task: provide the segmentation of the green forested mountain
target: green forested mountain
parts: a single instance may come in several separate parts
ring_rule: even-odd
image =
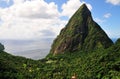
[[[83,4],[75,13],[71,18],[68,23],[65,27],[65,28],[62,29],[60,33],[54,41],[50,52],[54,54],[56,54],[68,52],[73,52],[77,50],[82,51],[80,50],[89,51],[103,47],[101,48],[107,48],[113,44],[113,43],[102,29],[92,18],[91,13],[85,4]]]
[[[84,3],[76,13],[75,13],[66,26],[61,32],[55,40],[52,46],[52,48],[49,55],[45,58],[40,60],[35,60],[24,58],[25,57],[14,56],[5,52],[4,51],[4,46],[0,44],[0,79],[71,79],[71,78],[75,73],[77,78],[78,79],[120,79],[120,39],[117,40],[115,44],[110,40],[106,34],[100,27],[97,23],[92,20],[91,14],[89,10],[87,8],[85,4]],[[54,55],[54,54],[58,54],[59,55]],[[64,53],[64,54],[61,53],[65,52]]]

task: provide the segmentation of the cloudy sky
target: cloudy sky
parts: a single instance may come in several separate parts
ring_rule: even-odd
[[[84,3],[86,3],[88,7],[91,11],[94,19],[105,31],[111,38],[116,38],[120,37],[120,0],[0,0],[0,39],[9,39],[20,40],[37,39],[50,38],[54,38],[58,35],[60,30],[65,26],[68,21],[68,20],[80,6],[81,5]]]

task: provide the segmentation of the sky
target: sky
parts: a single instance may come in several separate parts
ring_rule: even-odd
[[[0,0],[0,39],[3,40],[9,39],[12,40],[23,40],[40,39],[55,38],[59,33],[62,28],[65,27],[65,26],[70,18],[80,6],[84,3],[86,3],[86,4],[91,12],[92,12],[93,19],[103,28],[110,38],[119,38],[120,36],[120,13],[120,0]]]

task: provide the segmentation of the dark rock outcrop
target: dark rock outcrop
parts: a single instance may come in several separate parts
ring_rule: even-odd
[[[2,51],[6,48],[3,47],[5,46],[0,43],[0,51]]]
[[[107,48],[113,44],[113,42],[111,40],[107,35],[95,21],[93,21],[91,14],[91,13],[85,4],[83,4],[75,13],[71,18],[65,28],[62,29],[60,33],[54,41],[52,45],[52,47],[50,53],[57,54],[68,52],[72,52],[78,50],[80,51],[81,50],[87,51],[92,50],[99,48]]]

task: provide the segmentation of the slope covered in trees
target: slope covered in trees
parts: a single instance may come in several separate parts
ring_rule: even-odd
[[[28,59],[21,57],[13,56],[5,52],[1,52],[0,55],[0,78],[3,79],[35,79],[33,78],[40,79],[70,79],[75,72],[78,78],[79,79],[119,79],[120,77],[120,43],[116,43],[116,44],[107,49],[99,49],[92,52],[82,52],[76,51],[76,54],[72,53],[61,54],[59,55],[46,57],[45,59],[39,60],[34,60]],[[80,53],[82,54],[79,54]]]

